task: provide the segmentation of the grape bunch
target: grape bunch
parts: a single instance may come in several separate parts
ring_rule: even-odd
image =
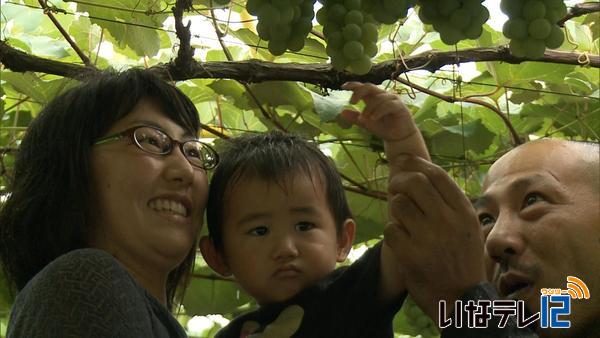
[[[427,337],[432,337],[439,336],[437,329],[437,325],[430,319],[414,301],[413,299],[409,297],[405,301],[402,310],[409,324],[416,332],[422,336]]]
[[[305,40],[312,28],[312,20],[314,16],[314,6],[315,0],[248,0],[246,4],[246,9],[250,14],[258,17],[258,22],[256,27],[259,37],[263,40],[268,41],[268,49],[270,53],[277,56],[282,54],[288,49],[296,52],[300,50],[304,47]]]
[[[402,18],[406,18],[409,8],[415,6],[416,0],[362,0],[362,9],[371,14],[376,21],[383,24],[393,24]]]
[[[489,11],[481,4],[484,0],[418,0],[419,8],[419,18],[423,23],[433,25],[434,30],[438,32],[442,41],[448,45],[453,45],[464,39],[476,39],[481,36],[483,29],[483,25],[489,18]]]
[[[377,46],[378,28],[375,19],[369,14],[362,10],[362,0],[320,0],[324,3],[322,8],[317,12],[317,20],[323,27],[323,33],[327,43],[326,52],[330,57],[332,66],[339,71],[347,69],[354,73],[362,75],[368,73],[372,68],[371,57],[375,56],[378,50]]]
[[[511,54],[518,57],[539,58],[543,56],[546,48],[558,48],[564,42],[564,33],[556,23],[567,14],[567,8],[562,0],[502,0],[500,4],[501,9],[510,19],[503,25],[503,34],[511,40],[509,45]]]

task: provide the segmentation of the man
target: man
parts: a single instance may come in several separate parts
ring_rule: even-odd
[[[529,314],[540,312],[540,288],[566,289],[567,276],[575,276],[585,282],[591,293],[590,299],[571,299],[571,315],[560,317],[571,321],[571,329],[537,329],[538,334],[543,337],[600,337],[600,263],[600,164],[598,144],[593,144],[552,139],[544,139],[523,145],[505,154],[490,169],[483,186],[483,195],[477,203],[477,212],[470,211],[457,193],[458,188],[441,168],[412,157],[401,158],[393,162],[406,173],[390,184],[390,193],[395,194],[396,210],[392,214],[399,224],[386,227],[386,240],[400,243],[403,249],[395,252],[406,275],[406,284],[413,298],[433,319],[438,319],[438,302],[445,299],[450,314],[455,300],[491,300],[499,298],[488,284],[482,283],[485,279],[481,226],[492,226],[485,245],[485,253],[501,266],[497,287],[502,297],[524,301]],[[497,322],[491,321],[488,329],[456,328],[454,324],[443,332],[443,337],[460,337],[533,336],[510,322],[505,329],[497,329]]]

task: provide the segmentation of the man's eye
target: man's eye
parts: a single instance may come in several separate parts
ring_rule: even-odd
[[[252,229],[247,233],[254,236],[265,236],[268,232],[268,228],[264,226],[260,226]]]
[[[523,205],[523,208],[527,207],[533,204],[543,200],[543,197],[538,193],[530,193],[525,197]]]
[[[303,232],[308,231],[314,228],[315,226],[315,224],[310,222],[298,222],[300,223],[296,224],[296,229],[299,231]]]
[[[491,216],[488,214],[480,214],[478,217],[481,225],[483,226],[492,225],[495,223],[495,219]]]

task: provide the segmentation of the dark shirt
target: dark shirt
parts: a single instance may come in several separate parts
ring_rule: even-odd
[[[138,284],[117,260],[106,252],[95,249],[79,249],[61,256],[49,264],[33,278],[27,284],[18,294],[12,309],[8,330],[8,337],[137,337],[186,337],[185,331],[165,307]]]
[[[403,303],[405,295],[388,304],[382,304],[379,293],[380,289],[380,266],[381,242],[374,247],[370,249],[358,260],[348,267],[339,268],[315,284],[307,288],[291,299],[285,302],[263,306],[256,310],[236,318],[226,327],[217,334],[217,338],[227,338],[231,337],[240,338],[242,327],[250,322],[255,322],[258,329],[252,332],[282,332],[273,330],[287,325],[289,328],[289,322],[299,322],[299,328],[291,328],[293,333],[281,337],[297,337],[310,338],[327,337],[362,338],[369,337],[386,338],[394,336],[392,322],[395,315]]]

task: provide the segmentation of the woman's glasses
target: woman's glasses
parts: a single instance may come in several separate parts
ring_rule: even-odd
[[[190,140],[182,142],[174,139],[161,130],[157,128],[149,126],[136,126],[115,134],[110,135],[100,138],[94,143],[95,145],[102,144],[119,140],[125,137],[129,137],[134,144],[143,151],[153,154],[162,155],[166,155],[171,153],[175,146],[179,146],[181,151],[192,166],[203,169],[208,170],[215,168],[219,162],[219,158],[217,152],[207,144],[197,140]]]

